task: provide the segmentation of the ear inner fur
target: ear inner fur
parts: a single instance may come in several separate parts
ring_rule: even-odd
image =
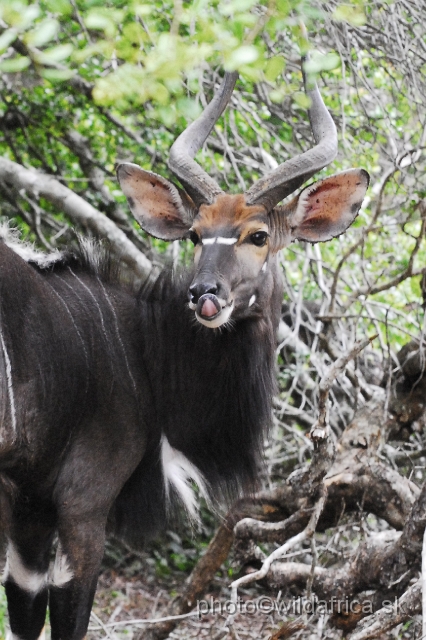
[[[277,249],[282,248],[295,239],[311,242],[326,241],[343,233],[355,219],[361,206],[369,181],[369,175],[365,170],[352,169],[326,178],[307,187],[300,194],[289,203],[273,210],[270,215],[272,231],[273,245]]]
[[[165,240],[174,240],[182,238],[191,226],[193,217],[193,212],[189,198],[182,199],[177,188],[170,182],[155,173],[143,170],[137,165],[130,163],[123,163],[117,167],[117,176],[124,194],[125,194],[132,212],[135,218],[144,230],[155,237]]]

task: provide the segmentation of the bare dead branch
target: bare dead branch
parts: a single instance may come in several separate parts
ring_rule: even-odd
[[[114,252],[141,278],[146,279],[151,269],[151,263],[113,222],[103,215],[83,199],[51,176],[37,173],[5,158],[0,158],[0,180],[12,185],[16,189],[26,191],[36,198],[44,197],[60,210],[70,217],[72,221],[94,232],[98,237],[108,239]]]
[[[342,373],[348,363],[352,360],[373,340],[378,336],[376,335],[363,341],[358,342],[345,354],[336,360],[330,368],[326,376],[323,377],[319,385],[318,412],[318,419],[311,429],[310,433],[311,437],[315,444],[319,441],[327,437],[329,429],[328,420],[328,399],[332,384],[338,375]]]
[[[267,558],[264,562],[260,570],[240,578],[235,581],[231,584],[231,601],[236,605],[238,598],[238,589],[239,587],[264,578],[267,574],[272,563],[279,558],[282,558],[290,549],[308,539],[311,539],[315,532],[319,518],[323,510],[326,500],[327,494],[326,490],[324,490],[313,511],[306,528],[301,532],[293,537],[272,553]],[[227,624],[232,626],[235,615],[228,618]]]
[[[382,636],[383,633],[412,618],[412,616],[421,612],[421,599],[422,585],[420,580],[413,585],[391,606],[385,607],[381,609],[374,614],[365,618],[357,627],[356,631],[349,636],[347,640],[368,640]]]

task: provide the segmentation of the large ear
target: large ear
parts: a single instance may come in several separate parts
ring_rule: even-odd
[[[194,215],[194,205],[188,196],[184,193],[180,194],[176,186],[157,174],[144,170],[134,163],[122,163],[117,166],[117,177],[123,192],[127,199],[133,215],[144,231],[157,238],[165,240],[174,240],[182,238],[191,227]]]
[[[362,204],[369,182],[369,175],[364,169],[352,169],[326,178],[307,187],[295,198],[288,204],[276,208],[272,213],[271,220],[273,228],[272,235],[273,244],[284,246],[290,241],[297,239],[314,243],[329,240],[343,233],[355,219]]]

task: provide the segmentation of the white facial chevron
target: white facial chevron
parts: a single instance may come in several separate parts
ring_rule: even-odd
[[[235,244],[238,240],[238,238],[216,237],[212,238],[203,239],[202,242],[203,245],[210,245],[216,243],[218,244],[231,245]]]

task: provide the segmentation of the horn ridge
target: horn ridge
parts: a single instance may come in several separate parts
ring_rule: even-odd
[[[170,169],[183,185],[197,207],[204,203],[211,204],[222,191],[218,184],[203,170],[193,158],[202,146],[211,132],[217,121],[224,111],[231,97],[238,76],[237,72],[226,72],[220,86],[213,98],[201,115],[183,131],[173,144],[170,150],[168,165]]]
[[[280,165],[273,171],[260,179],[244,194],[248,205],[263,205],[270,212],[280,201],[293,192],[317,172],[332,162],[336,156],[338,143],[336,127],[332,118],[324,103],[315,81],[310,89],[305,71],[302,66],[305,92],[312,102],[308,112],[311,127],[316,144],[313,148],[286,161]]]

